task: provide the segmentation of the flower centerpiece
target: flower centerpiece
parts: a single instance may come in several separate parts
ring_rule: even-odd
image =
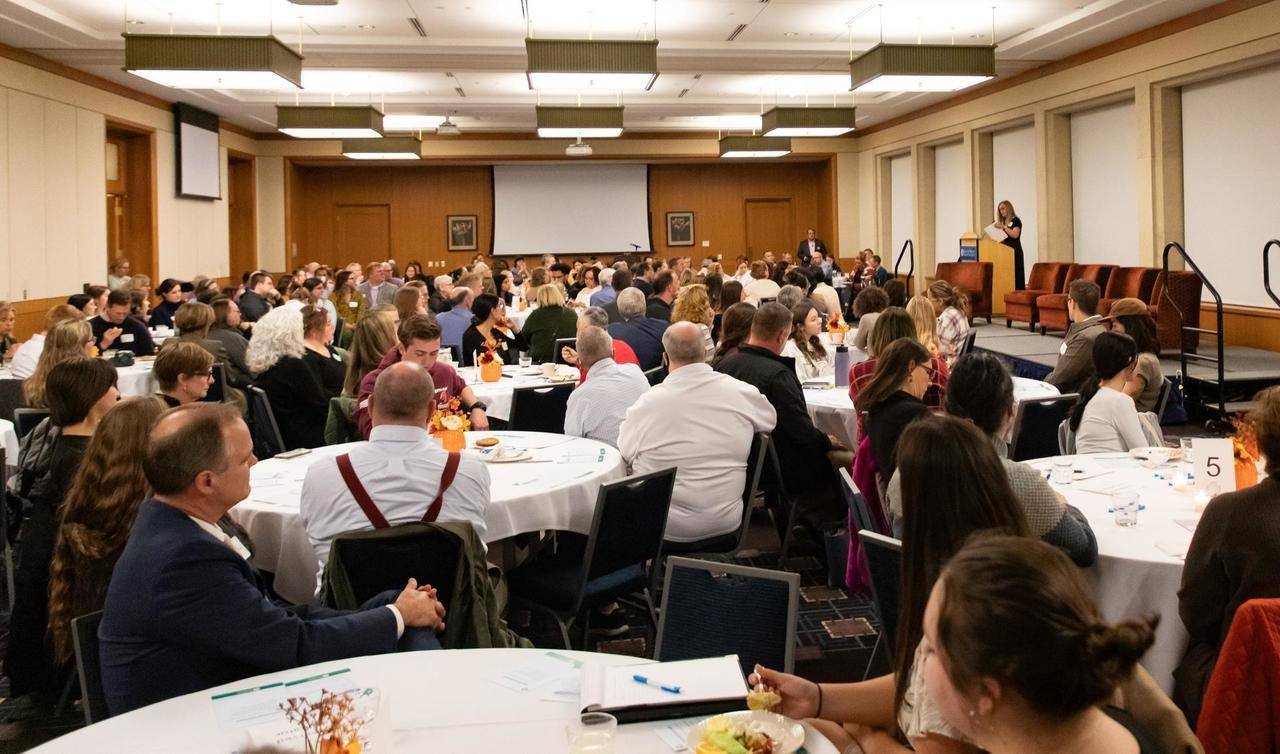
[[[453,397],[443,406],[438,405],[430,424],[430,431],[440,439],[445,450],[451,452],[460,451],[465,448],[465,433],[470,427],[470,422],[458,398]]]
[[[1231,422],[1235,430],[1232,440],[1234,454],[1236,489],[1242,489],[1255,485],[1258,481],[1258,467],[1261,460],[1261,455],[1258,448],[1255,427],[1249,419],[1232,418]]]
[[[832,316],[828,323],[828,329],[831,343],[839,345],[844,343],[844,339],[847,332],[847,325],[842,321],[838,312],[831,315]]]
[[[498,382],[502,376],[503,360],[496,354],[496,341],[491,340],[485,342],[485,351],[477,357],[480,379],[484,382]]]
[[[303,697],[290,698],[278,705],[288,721],[302,730],[306,754],[361,754],[364,747],[364,729],[368,721],[357,708],[355,696],[361,692],[355,690],[336,692],[322,690],[320,700],[313,702]]]

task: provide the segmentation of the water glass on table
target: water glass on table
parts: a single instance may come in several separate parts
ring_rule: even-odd
[[[1051,480],[1054,484],[1063,485],[1071,483],[1074,472],[1074,457],[1070,456],[1057,456],[1052,459],[1051,476]]]
[[[1132,527],[1137,525],[1139,508],[1138,495],[1134,489],[1112,493],[1111,499],[1116,525],[1123,527]]]
[[[532,365],[532,360],[531,353],[527,351],[521,351],[518,356],[518,363],[521,368],[526,368]]]
[[[614,750],[614,740],[618,721],[610,714],[598,712],[584,713],[567,725],[567,732],[570,754],[612,754]]]
[[[1179,437],[1179,446],[1181,453],[1181,460],[1186,463],[1190,464],[1194,462],[1192,454],[1192,442],[1193,438],[1189,437]]]

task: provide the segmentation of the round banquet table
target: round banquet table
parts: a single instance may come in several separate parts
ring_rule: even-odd
[[[486,414],[491,418],[509,422],[514,389],[521,387],[544,387],[556,384],[563,384],[567,381],[576,383],[579,373],[575,367],[561,364],[557,366],[558,373],[569,379],[553,382],[543,378],[541,365],[533,365],[529,367],[521,367],[517,364],[503,364],[503,378],[495,382],[486,383],[480,380],[475,367],[458,367],[457,371],[479,399],[487,405]]]
[[[138,360],[131,366],[117,368],[118,380],[117,386],[120,393],[123,397],[145,396],[155,393],[158,388],[152,372],[154,364],[154,359],[147,356],[146,360]]]
[[[70,733],[32,750],[44,754],[78,754],[85,751],[125,751],[137,754],[180,751],[189,754],[225,754],[237,747],[244,737],[232,725],[219,723],[212,696],[312,677],[347,669],[351,685],[377,688],[383,703],[376,715],[388,715],[391,724],[371,724],[379,736],[384,729],[393,743],[385,748],[372,741],[377,752],[429,751],[435,754],[473,754],[477,752],[519,752],[523,754],[561,754],[567,751],[566,725],[578,712],[576,697],[567,702],[544,700],[539,690],[519,690],[498,684],[503,672],[546,655],[542,649],[472,649],[378,655],[335,661],[250,678],[157,703]],[[672,750],[657,734],[672,721],[620,725],[617,730],[614,751],[618,754],[671,754]],[[612,665],[648,664],[643,658],[560,650],[556,654],[573,661],[590,661]],[[836,754],[836,748],[807,724],[804,746],[812,754]],[[219,702],[224,707],[237,701],[233,696]],[[265,701],[271,690],[258,690]]]
[[[486,513],[487,543],[497,542],[519,534],[548,530],[564,530],[589,534],[598,491],[603,484],[625,476],[625,467],[616,448],[592,440],[545,433],[503,432],[467,432],[468,447],[484,436],[497,436],[506,447],[525,448],[534,456],[530,461],[488,464],[492,492]],[[271,459],[260,462],[251,471],[251,495],[232,509],[229,515],[246,529],[255,546],[254,565],[275,574],[274,589],[283,597],[297,603],[312,602],[317,589],[318,562],[299,515],[300,495],[307,468],[314,463],[333,463],[332,459],[349,449],[353,443],[316,448],[309,454],[291,459]]]
[[[804,393],[808,413],[818,429],[839,439],[849,448],[856,448],[857,411],[849,396],[847,387],[819,387],[805,386]],[[1044,382],[1014,376],[1014,395],[1015,405],[1024,400],[1060,394],[1054,386]]]
[[[524,324],[536,306],[530,305],[525,310],[521,311],[514,307],[506,307],[506,315],[508,319],[517,332],[523,329]]]
[[[5,452],[5,465],[12,467],[17,465],[18,459],[19,445],[14,424],[12,421],[0,419],[0,446]]]
[[[1174,474],[1191,471],[1188,463],[1173,462],[1152,469],[1125,454],[1076,455],[1076,468],[1085,470],[1084,478],[1053,487],[1086,516],[1098,540],[1099,556],[1097,563],[1085,572],[1095,587],[1095,594],[1102,616],[1111,621],[1153,614],[1161,616],[1154,643],[1141,662],[1167,693],[1173,688],[1172,673],[1186,649],[1188,636],[1178,613],[1178,598],[1184,558],[1200,515],[1195,511],[1194,490],[1174,491],[1170,481]],[[1144,509],[1139,512],[1136,527],[1117,526],[1111,508],[1110,492],[1119,488],[1135,490]],[[1052,460],[1040,459],[1030,464],[1048,473]]]

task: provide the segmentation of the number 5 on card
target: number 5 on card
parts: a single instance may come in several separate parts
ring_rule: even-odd
[[[1229,439],[1193,438],[1192,443],[1192,453],[1194,457],[1194,467],[1195,485],[1198,490],[1206,490],[1216,494],[1235,490],[1235,470],[1233,442]]]

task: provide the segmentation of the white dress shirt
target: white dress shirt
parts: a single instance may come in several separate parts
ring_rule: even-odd
[[[772,280],[767,278],[754,279],[743,288],[748,301],[754,305],[759,306],[761,298],[776,298],[780,291],[780,286]]]
[[[354,471],[370,497],[390,525],[420,522],[437,495],[448,455],[423,427],[402,425],[379,425],[373,427],[368,441],[357,443],[348,451]],[[302,488],[300,515],[322,572],[333,539],[346,533],[369,530],[373,527],[343,480],[334,457],[319,459],[309,467]],[[486,535],[485,513],[490,500],[490,476],[483,461],[463,454],[452,484],[445,494],[437,522],[469,522],[482,542]]]
[[[33,374],[44,346],[45,334],[41,333],[34,333],[28,341],[20,345],[12,361],[12,377],[18,379],[26,379]]]
[[[587,373],[585,381],[572,392],[568,400],[565,421],[565,434],[592,439],[614,446],[618,443],[619,428],[628,410],[650,388],[647,378],[636,364],[617,364],[611,357],[592,364]]]
[[[634,474],[643,474],[673,467],[678,468],[664,539],[675,542],[691,542],[736,531],[741,522],[747,458],[754,433],[773,431],[776,421],[775,409],[754,386],[714,371],[708,364],[691,364],[672,371],[661,384],[650,389],[628,411],[619,436],[619,450]]]

